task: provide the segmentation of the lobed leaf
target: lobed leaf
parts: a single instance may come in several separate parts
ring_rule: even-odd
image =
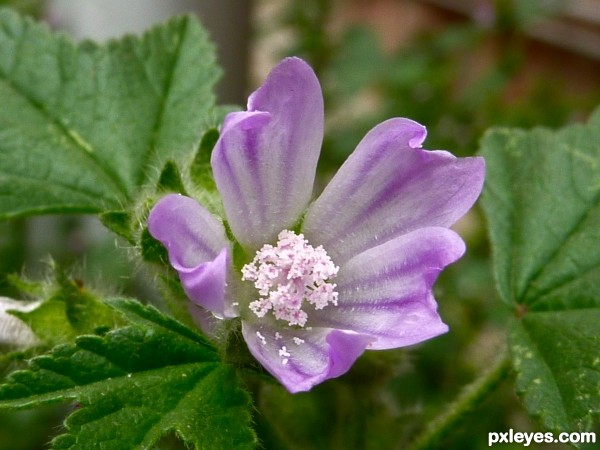
[[[39,213],[58,212],[100,212],[121,209],[133,201],[141,188],[155,183],[165,162],[192,153],[197,146],[204,129],[213,123],[214,96],[212,90],[217,77],[214,50],[204,30],[192,16],[174,19],[165,25],[154,28],[140,38],[129,36],[101,47],[88,41],[76,46],[68,38],[7,9],[0,9],[0,159],[0,219]]]
[[[66,433],[54,439],[53,449],[150,449],[167,433],[174,432],[187,444],[199,449],[242,449],[254,447],[255,437],[250,428],[249,397],[240,387],[234,369],[221,362],[217,351],[201,336],[151,307],[144,306],[137,302],[119,299],[108,302],[124,314],[131,324],[109,332],[104,336],[80,336],[74,345],[60,345],[48,354],[31,360],[29,370],[13,372],[0,388],[0,408],[22,408],[69,400],[78,402],[75,411],[65,420]]]
[[[482,153],[487,160],[488,174],[482,200],[489,227],[496,280],[502,300],[514,309],[516,317],[511,325],[509,341],[514,366],[517,372],[517,388],[530,415],[539,418],[544,426],[550,430],[571,431],[589,428],[600,412],[600,276],[600,139],[600,109],[585,125],[575,125],[556,131],[537,129],[531,131],[496,129],[486,135],[482,143]]]

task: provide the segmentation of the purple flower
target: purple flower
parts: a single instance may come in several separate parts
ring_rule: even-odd
[[[447,152],[420,149],[427,133],[422,125],[402,117],[388,120],[371,129],[321,194],[311,203],[316,167],[323,136],[323,99],[319,83],[312,69],[301,59],[287,58],[272,70],[264,84],[250,96],[247,111],[230,113],[225,119],[211,159],[215,181],[222,197],[227,223],[238,244],[231,243],[222,221],[191,198],[167,194],[151,211],[148,223],[150,233],[167,248],[171,265],[176,269],[190,300],[219,318],[241,317],[243,336],[253,356],[291,392],[306,391],[325,380],[342,375],[366,349],[390,349],[414,344],[448,331],[438,314],[431,287],[441,270],[464,254],[464,242],[449,227],[468,211],[481,192],[485,171],[483,158],[457,158]]]

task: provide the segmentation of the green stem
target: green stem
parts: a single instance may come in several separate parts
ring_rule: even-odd
[[[464,417],[484,400],[493,392],[508,374],[510,367],[510,361],[507,355],[503,355],[493,366],[472,383],[465,388],[452,403],[437,417],[433,419],[421,434],[413,442],[409,447],[409,450],[426,450],[439,448],[438,444],[443,439],[457,426]]]

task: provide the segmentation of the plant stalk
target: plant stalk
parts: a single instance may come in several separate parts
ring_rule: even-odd
[[[425,450],[438,449],[440,441],[452,432],[455,428],[465,417],[470,412],[485,400],[500,384],[505,379],[509,372],[510,368],[510,360],[506,352],[496,361],[496,363],[471,384],[466,386],[458,396],[440,415],[433,419],[417,438],[409,446],[407,450]]]

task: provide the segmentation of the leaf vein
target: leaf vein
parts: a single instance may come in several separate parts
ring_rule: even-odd
[[[173,84],[173,79],[180,62],[182,49],[186,38],[190,20],[186,17],[183,21],[183,28],[181,32],[181,38],[179,39],[173,62],[170,66],[170,69],[163,86],[161,102],[155,121],[152,127],[151,141],[141,160],[140,172],[136,181],[137,186],[141,184],[145,178],[147,166],[156,150],[157,141],[162,130],[163,120],[167,103],[170,95]]]
[[[53,185],[61,188],[66,190],[70,190],[79,194],[82,194],[97,202],[100,193],[97,192],[93,192],[88,189],[79,186],[75,187],[59,180],[52,180]],[[33,184],[41,184],[40,188],[48,190],[48,187],[45,180],[31,178],[21,174],[17,174],[0,169],[0,173],[10,179],[15,179],[24,181]],[[14,192],[10,192],[6,194],[0,192],[0,195],[14,195]],[[104,200],[109,201],[113,199],[104,198]]]
[[[103,161],[95,155],[98,153],[93,149],[89,143],[83,145],[84,141],[80,134],[75,131],[70,129],[64,124],[60,118],[53,115],[39,102],[15,85],[6,73],[0,73],[3,80],[14,93],[20,96],[45,118],[51,125],[60,132],[61,136],[73,144],[75,148],[79,149],[86,157],[92,161],[102,175],[114,189],[129,201],[129,193],[122,181],[115,172],[111,171],[109,167],[105,165]],[[74,132],[80,138],[75,138],[73,134]]]
[[[574,225],[568,230],[565,238],[559,242],[559,243],[549,256],[544,264],[543,264],[530,276],[525,284],[526,287],[524,292],[518,297],[521,302],[526,299],[535,281],[542,276],[549,265],[570,242],[584,225],[594,209],[600,206],[600,192],[593,200],[589,208],[585,210],[585,212],[578,217]],[[574,278],[580,274],[578,273],[571,277]]]

